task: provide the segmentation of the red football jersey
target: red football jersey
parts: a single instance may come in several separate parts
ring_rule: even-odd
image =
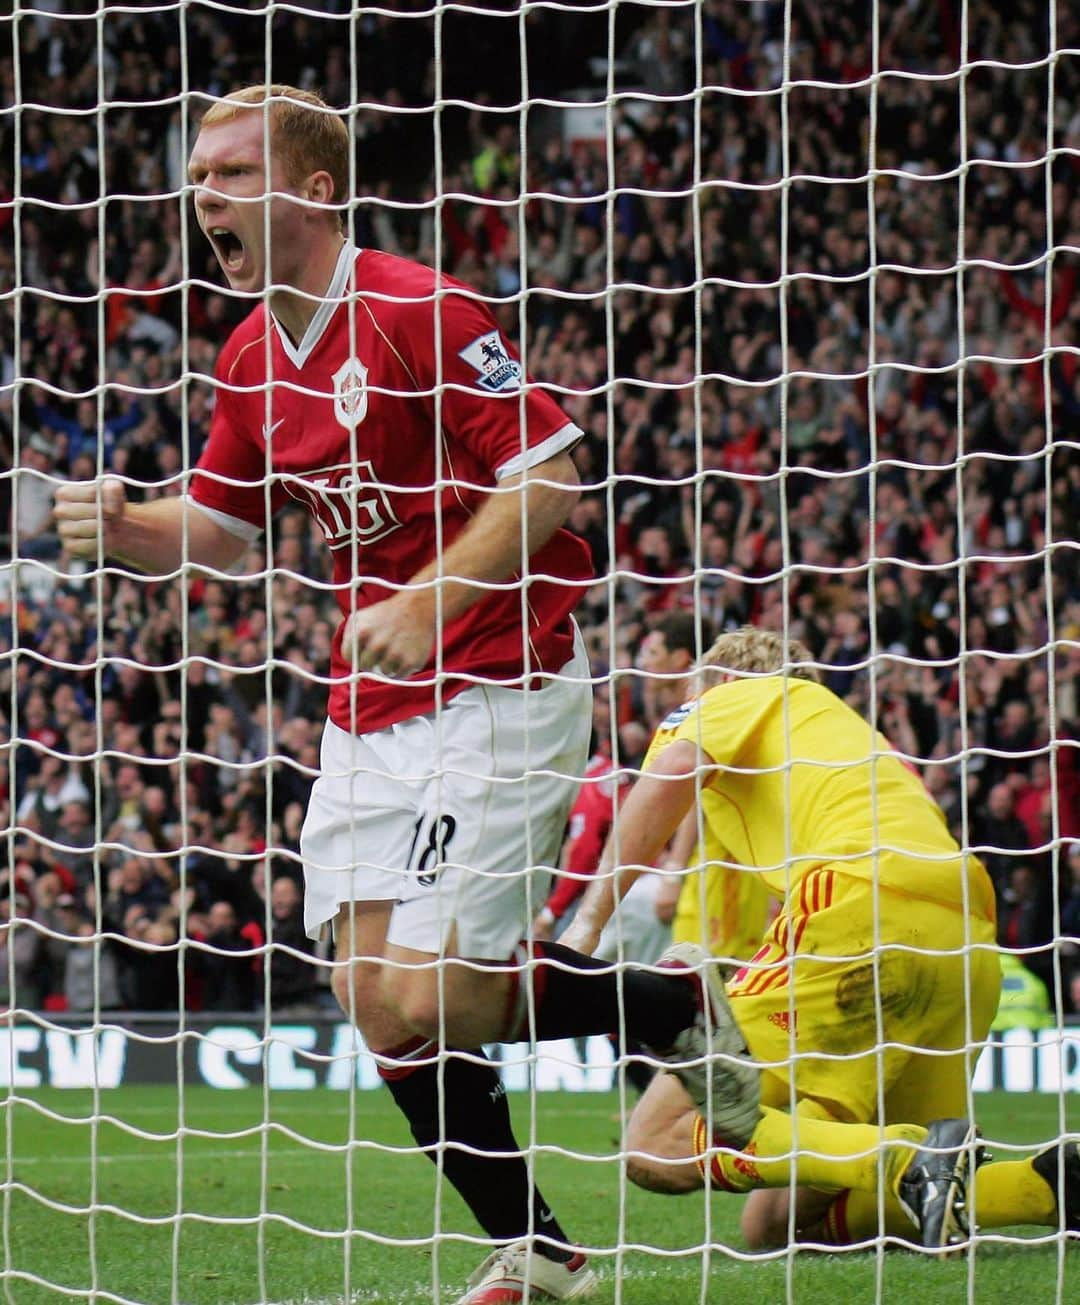
[[[463,284],[410,261],[345,244],[327,294],[299,345],[294,345],[262,304],[232,333],[218,360],[215,410],[208,440],[191,483],[193,501],[235,532],[254,538],[284,505],[297,501],[318,520],[333,555],[337,598],[343,614],[385,600],[456,538],[497,482],[572,446],[582,434],[549,396],[527,384],[517,356],[500,333],[489,311]],[[461,676],[519,682],[525,670],[558,671],[573,655],[570,613],[592,576],[587,546],[562,528],[529,559],[524,604],[520,586],[492,591],[442,630],[440,676],[433,662],[404,685],[353,674],[341,651],[341,626],[333,644],[329,717],[343,729],[373,730],[433,709],[437,684],[444,701],[471,683]]]
[[[556,919],[560,919],[588,886],[584,876],[594,875],[613,824],[615,811],[629,793],[633,775],[625,771],[614,777],[610,758],[602,758],[589,764],[578,795],[569,815],[567,839],[563,860],[563,873],[557,876],[555,884],[546,904]]]

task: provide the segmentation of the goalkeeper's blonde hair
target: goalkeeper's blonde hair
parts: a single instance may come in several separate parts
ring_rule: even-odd
[[[317,171],[326,171],[333,180],[332,202],[338,205],[346,204],[349,185],[349,134],[341,117],[317,94],[288,84],[252,85],[238,89],[213,102],[201,119],[199,130],[229,122],[241,113],[263,108],[271,99],[268,110],[271,129],[271,149],[283,163],[290,184],[296,184]],[[341,214],[328,211],[327,218],[335,225],[341,226]]]
[[[786,667],[788,676],[820,683],[821,677],[808,648],[798,640],[790,638],[785,642],[780,634],[750,626],[744,626],[720,635],[703,655],[698,664],[699,670],[743,674],[764,674],[781,672]]]

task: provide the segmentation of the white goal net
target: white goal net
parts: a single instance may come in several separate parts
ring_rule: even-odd
[[[334,704],[345,677],[415,695],[370,717],[381,730],[429,711],[398,671],[335,651],[342,606],[371,586],[403,590],[386,557],[435,595],[435,684],[513,679],[515,668],[475,660],[441,559],[490,488],[540,461],[525,430],[532,396],[565,414],[544,455],[570,450],[582,486],[557,555],[522,553],[473,609],[516,612],[517,675],[560,671],[542,642],[547,579],[572,585],[593,695],[589,766],[560,849],[543,847],[531,814],[560,762],[495,773],[519,789],[525,907],[520,932],[556,940],[572,916],[653,734],[690,693],[689,669],[717,635],[751,625],[804,643],[827,688],[874,725],[925,784],[959,845],[979,856],[991,878],[1005,978],[990,1045],[973,1033],[973,994],[953,995],[971,1071],[966,1105],[1002,1161],[1021,1159],[1080,1133],[1080,50],[1080,11],[1054,0],[600,0],[103,2],[26,0],[0,13],[0,1277],[9,1302],[456,1301],[492,1244],[452,1189],[442,1097],[434,1168],[395,1111],[375,1059],[335,998],[333,941],[306,935],[301,835],[325,735],[358,709]],[[797,1237],[764,1251],[740,1232],[738,1198],[716,1191],[675,1202],[635,1186],[623,1130],[650,1056],[602,1035],[529,1043],[541,996],[525,983],[519,1039],[483,1039],[505,1085],[527,1170],[599,1274],[600,1301],[681,1302],[889,1294],[886,1217],[829,1271],[796,1256]],[[401,340],[388,346],[431,412],[429,481],[382,479],[365,446],[370,414],[401,390],[355,349],[361,314],[394,305],[395,289],[311,271],[305,227],[283,256],[302,328],[248,337],[264,377],[278,347],[292,370],[256,384],[239,370],[245,318],[267,300],[233,224],[272,237],[270,209],[243,179],[272,158],[209,160],[188,173],[204,113],[235,89],[274,83],[316,93],[348,134],[346,194],[303,194],[341,217],[351,244],[455,277],[484,326],[464,348],[435,341],[430,384]],[[773,913],[750,864],[709,843],[704,800],[687,843],[668,845],[617,914],[600,951],[617,969],[655,961],[675,930],[729,963],[750,960]],[[965,1245],[963,1264],[913,1261],[895,1290],[968,1291],[1024,1249],[1040,1300],[1075,1296],[1068,1218],[1080,1221],[1080,1157],[1055,1178],[1058,1217],[994,1221]],[[78,550],[52,513],[59,485],[95,484],[94,535],[107,528],[117,492],[151,514],[200,491],[196,466],[212,466],[200,519],[238,540],[230,556],[201,553],[194,508],[181,531],[180,564],[156,565],[154,544]],[[423,884],[451,865],[455,818],[418,813],[406,859]],[[467,393],[514,413],[518,455],[474,457]],[[206,453],[242,402],[257,440],[258,484]],[[320,431],[274,405],[321,405],[347,433],[347,463],[323,477]],[[304,389],[341,302],[348,361],[325,392]],[[437,788],[455,775],[438,704],[426,765]],[[777,1011],[791,1065],[814,1046],[785,995]],[[219,229],[197,204],[217,186],[242,197]],[[414,505],[433,500],[434,569]],[[559,569],[577,540],[588,546],[588,570]],[[372,761],[350,761],[355,789],[370,784]],[[539,747],[540,717],[526,710],[526,744]],[[534,866],[562,866],[550,895]],[[356,859],[378,869],[386,854],[367,844]],[[536,976],[536,958],[500,966]],[[492,883],[501,867],[462,868]]]

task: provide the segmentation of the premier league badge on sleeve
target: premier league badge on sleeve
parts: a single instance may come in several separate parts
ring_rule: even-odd
[[[476,371],[479,385],[490,392],[502,392],[519,389],[522,377],[522,365],[509,355],[496,329],[475,340],[459,353],[460,357]]]
[[[697,708],[699,704],[697,700],[691,700],[682,704],[667,715],[659,726],[659,730],[674,730],[686,720]]]

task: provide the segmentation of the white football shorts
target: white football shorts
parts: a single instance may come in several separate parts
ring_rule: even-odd
[[[395,901],[388,933],[390,943],[433,954],[443,953],[451,924],[456,926],[457,954],[468,959],[506,961],[547,896],[552,867],[556,866],[567,816],[583,775],[591,732],[592,704],[589,662],[578,633],[574,658],[537,691],[477,684],[457,694],[440,712],[414,717],[378,731],[355,736],[327,721],[322,743],[321,772],[313,787],[299,845],[305,873],[305,928],[315,938],[344,902]]]

